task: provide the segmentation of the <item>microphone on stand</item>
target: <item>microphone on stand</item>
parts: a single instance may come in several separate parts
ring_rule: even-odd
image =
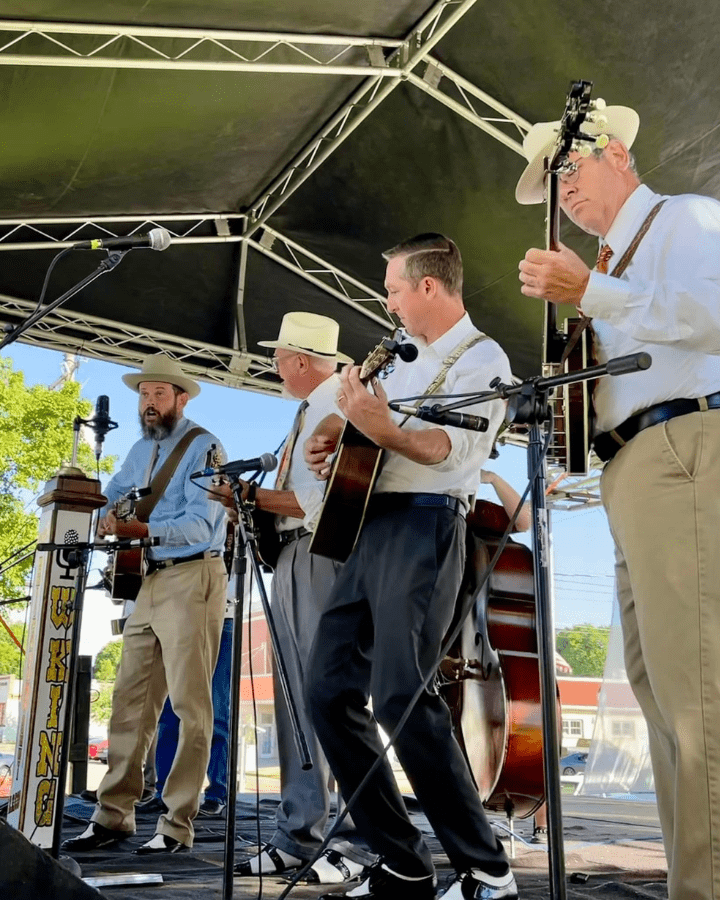
[[[264,453],[260,457],[243,460],[232,461],[220,466],[208,466],[203,470],[194,473],[189,477],[194,478],[218,475],[239,475],[246,472],[258,470],[266,472],[273,471],[277,466],[277,457],[271,453]]]
[[[106,395],[101,395],[97,398],[94,416],[88,423],[95,433],[95,441],[94,450],[96,458],[99,460],[102,452],[102,445],[108,432],[118,427],[118,424],[110,419],[109,410],[109,397]]]
[[[138,234],[124,237],[95,239],[73,243],[70,249],[79,250],[114,250],[149,249],[160,251],[168,248],[171,243],[171,235],[165,228],[156,227],[146,234]]]
[[[480,432],[486,432],[489,426],[489,420],[485,417],[452,411],[443,411],[440,405],[414,407],[401,404],[391,401],[388,405],[392,409],[405,415],[417,417],[423,420],[436,424],[452,426]]]
[[[414,361],[417,357],[419,352],[417,346],[411,343],[404,343],[390,338],[382,340],[382,346],[390,352],[399,356],[401,360],[407,363]]]

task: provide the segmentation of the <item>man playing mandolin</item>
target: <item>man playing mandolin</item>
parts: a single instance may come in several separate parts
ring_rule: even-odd
[[[439,665],[442,642],[452,618],[463,572],[465,545],[465,515],[505,410],[501,400],[470,409],[490,419],[487,433],[429,424],[413,417],[406,422],[388,408],[387,393],[395,400],[431,391],[441,400],[444,393],[486,391],[494,378],[510,379],[510,365],[500,346],[473,327],[462,301],[462,261],[456,244],[440,234],[422,234],[388,251],[385,283],[388,309],[399,317],[420,352],[414,362],[397,361],[384,389],[374,380],[371,391],[361,382],[357,366],[343,369],[337,403],[349,422],[387,452],[358,542],[340,573],[320,621],[308,668],[308,699],[319,738],[347,801],[374,764],[379,766],[351,808],[359,831],[380,858],[365,881],[351,896],[368,900],[432,900],[436,895],[432,857],[420,832],[411,824],[387,760],[377,763],[383,749],[376,722],[390,735],[420,689],[406,724],[394,739],[394,748],[421,805],[458,875],[446,895],[447,900],[475,897],[499,900],[518,896],[506,856],[487,819],[462,751],[453,737],[449,708],[427,683]],[[326,478],[328,448],[321,438],[306,444],[306,459],[316,473]]]
[[[155,837],[137,849],[137,854],[172,853],[188,849],[193,843],[193,825],[209,757],[213,723],[211,684],[223,625],[227,579],[222,553],[226,530],[223,509],[189,478],[191,472],[204,468],[209,450],[219,447],[218,439],[183,416],[186,403],[200,392],[200,386],[171,358],[159,353],[146,359],[140,373],[123,375],[124,383],[139,393],[139,415],[143,437],[133,445],[123,465],[104,490],[109,502],[99,523],[98,534],[125,538],[158,537],[160,545],[149,550],[148,570],[123,633],[124,643],[113,696],[109,735],[108,770],[97,791],[98,803],[86,832],[64,842],[63,849],[73,852],[109,847],[135,832],[134,804],[140,800],[143,787],[143,764],[167,694],[182,724],[174,760],[162,795],[168,811],[159,817]],[[153,489],[146,501],[151,505],[148,521],[120,521],[111,510],[113,503],[132,489],[150,483]]]
[[[275,832],[259,854],[236,865],[236,874],[243,876],[267,875],[294,870],[311,859],[321,844],[329,811],[329,770],[304,704],[304,679],[316,626],[339,568],[337,562],[308,554],[311,532],[308,528],[322,503],[323,490],[304,464],[302,444],[320,422],[333,414],[338,426],[342,421],[334,401],[340,381],[336,373],[338,362],[350,362],[349,357],[337,352],[339,326],[333,319],[312,313],[290,311],[283,318],[278,339],[259,343],[274,350],[273,362],[287,393],[301,401],[290,433],[283,446],[274,490],[243,483],[243,493],[258,509],[273,514],[272,531],[278,545],[271,594],[272,609],[289,685],[313,760],[313,768],[304,771],[294,741],[291,720],[280,681],[275,679],[274,696],[281,777],[281,802],[277,811]],[[358,838],[351,820],[347,820],[326,851],[308,872],[308,880],[318,883],[341,883],[358,875],[374,856],[357,844]],[[225,485],[225,504],[235,505]]]
[[[559,202],[566,215],[585,232],[599,237],[599,264],[593,272],[564,244],[556,251],[530,249],[519,266],[523,294],[556,303],[574,304],[592,318],[597,362],[646,350],[653,358],[649,371],[601,380],[594,396],[598,430],[593,442],[596,452],[606,463],[600,487],[616,548],[616,582],[622,621],[627,676],[647,721],[658,808],[668,864],[669,900],[718,900],[720,892],[720,411],[720,202],[696,195],[661,197],[640,182],[630,150],[639,126],[638,115],[626,107],[607,107],[601,127],[596,121],[581,129],[594,136],[605,130],[610,142],[583,158],[572,149],[560,175]],[[541,203],[543,191],[543,158],[552,154],[560,122],[533,125],[523,144],[529,163],[515,191],[519,203]]]

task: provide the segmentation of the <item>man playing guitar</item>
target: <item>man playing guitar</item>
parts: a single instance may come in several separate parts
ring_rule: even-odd
[[[109,847],[135,833],[135,803],[140,800],[143,786],[142,765],[154,734],[161,709],[167,695],[183,724],[173,766],[167,780],[163,796],[168,809],[158,820],[156,836],[136,850],[138,854],[173,853],[193,846],[193,826],[209,755],[213,723],[211,680],[216,661],[225,610],[227,575],[222,557],[226,521],[222,509],[190,480],[190,473],[203,467],[209,448],[219,440],[182,416],[187,402],[201,391],[199,385],[184,373],[176,362],[161,353],[147,358],[140,373],[122,376],[125,384],[139,393],[139,414],[143,437],[133,445],[123,465],[104,490],[109,501],[98,527],[99,536],[159,537],[159,546],[149,549],[148,570],[123,633],[123,650],[114,691],[109,732],[108,770],[98,789],[98,803],[88,828],[81,836],[65,841],[62,847],[71,853]],[[161,495],[150,498],[154,504],[148,521],[118,519],[111,510],[114,502],[132,488],[150,482],[156,472],[158,481],[169,475]]]

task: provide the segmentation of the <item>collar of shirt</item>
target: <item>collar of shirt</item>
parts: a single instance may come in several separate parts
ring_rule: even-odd
[[[627,249],[650,211],[660,198],[644,184],[640,184],[627,199],[616,216],[605,238],[599,241],[599,246],[609,245],[613,251],[613,256],[609,266],[609,272],[612,272],[613,266],[619,262],[622,255]]]
[[[461,319],[447,331],[429,345],[421,338],[410,337],[410,341],[416,344],[421,353],[432,352],[440,361],[444,360],[471,331],[476,330],[467,311]]]

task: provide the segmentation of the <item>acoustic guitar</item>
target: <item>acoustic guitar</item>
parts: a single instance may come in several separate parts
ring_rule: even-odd
[[[121,600],[136,600],[145,574],[145,548],[138,547],[110,552],[111,556],[103,575],[103,582],[111,598]],[[113,512],[118,520],[126,522],[136,518],[136,505],[139,500],[150,493],[151,487],[134,488],[114,503]]]
[[[341,562],[346,561],[355,546],[363,524],[368,502],[380,470],[383,450],[347,420],[336,449],[334,462],[317,524],[308,551]],[[389,372],[396,355],[406,362],[414,361],[418,353],[416,345],[398,342],[391,337],[385,339],[371,351],[361,367],[360,380],[364,384],[384,372]]]
[[[547,456],[573,476],[588,473],[588,462],[592,432],[592,384],[587,381],[563,386],[550,401],[553,421],[553,439]],[[546,250],[559,250],[559,177],[568,165],[567,156],[576,146],[577,141],[595,140],[582,134],[581,128],[593,105],[590,99],[593,82],[579,81],[571,84],[566,100],[566,107],[560,123],[559,134],[552,157],[545,160],[547,204],[546,213]],[[591,331],[586,327],[576,335],[576,329],[581,320],[577,318],[566,318],[561,331],[557,324],[557,306],[547,301],[545,308],[543,335],[543,377],[550,377],[583,369],[592,364]]]

